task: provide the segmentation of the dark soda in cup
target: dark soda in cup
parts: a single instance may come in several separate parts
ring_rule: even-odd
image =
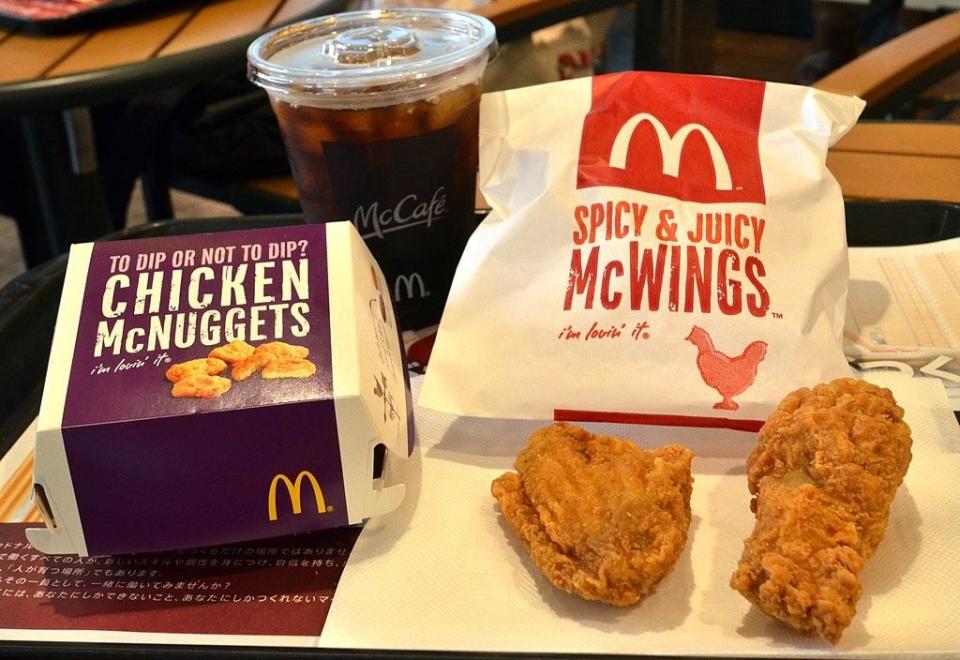
[[[473,229],[481,75],[495,47],[494,28],[486,19],[466,13],[421,8],[347,13],[300,23],[270,33],[253,42],[248,53],[250,79],[267,89],[283,135],[306,217],[311,223],[351,219],[385,272],[405,330],[437,323],[461,252]]]

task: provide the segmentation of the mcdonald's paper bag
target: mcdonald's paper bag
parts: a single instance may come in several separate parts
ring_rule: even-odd
[[[472,237],[460,262],[439,329],[419,404],[434,409],[470,416],[669,424],[756,429],[784,394],[798,387],[849,374],[840,343],[848,278],[843,204],[839,186],[825,167],[826,149],[854,124],[864,102],[803,87],[718,77],[628,72],[485,95],[481,105],[480,187],[493,210]]]
[[[47,527],[27,530],[29,541],[42,552],[96,555],[174,549],[271,537],[354,523],[396,507],[404,496],[403,484],[386,485],[372,478],[375,446],[386,445],[389,457],[408,457],[413,443],[411,404],[399,333],[384,276],[351,223],[325,224],[76,245],[71,250],[39,418],[36,451],[34,498]]]

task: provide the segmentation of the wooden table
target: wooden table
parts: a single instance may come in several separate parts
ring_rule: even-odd
[[[221,0],[213,2],[179,2],[170,10],[148,14],[141,19],[99,29],[63,35],[41,35],[0,27],[0,116],[54,108],[73,107],[128,97],[131,88],[138,92],[170,83],[179,85],[209,78],[208,70],[237,68],[237,52],[244,52],[253,37],[266,29],[304,17],[342,10],[353,4],[348,0]],[[542,27],[590,12],[627,4],[629,0],[496,0],[476,6],[474,12],[489,18],[497,26],[499,39],[504,42]],[[644,27],[641,55],[659,42],[649,34],[660,22],[637,20]],[[422,6],[445,5],[443,0],[423,0]],[[661,1],[645,3],[660,8]]]
[[[960,203],[960,124],[953,123],[892,121],[866,121],[858,124],[829,151],[827,162],[828,167],[839,181],[845,197],[878,200],[933,200]]]
[[[171,10],[144,14],[142,18],[89,31],[59,35],[32,34],[23,30],[0,28],[0,115],[20,115],[39,110],[67,108],[125,98],[131,94],[149,92],[169,84],[184,85],[244,67],[246,48],[255,36],[272,27],[304,17],[337,11],[347,6],[347,0],[220,0],[215,2],[180,2]]]
[[[18,223],[28,263],[34,264],[65,251],[71,243],[92,240],[115,229],[103,190],[88,107],[138,97],[153,97],[244,69],[246,48],[255,36],[272,27],[304,17],[340,11],[349,0],[222,0],[204,3],[195,0],[96,29],[60,35],[32,34],[23,30],[0,28],[0,117],[17,124],[23,143],[23,155],[6,164],[11,180],[3,194],[16,196],[14,213]],[[131,134],[128,139],[145,141],[145,135]]]
[[[874,48],[819,80],[814,86],[825,91],[858,96],[867,102],[861,121],[829,152],[827,164],[839,181],[846,197],[867,199],[934,200],[960,202],[960,124],[946,122],[869,121],[901,113],[905,102],[917,98],[931,85],[960,69],[960,11],[928,22]]]
[[[62,35],[40,35],[0,28],[0,119],[14,117],[19,123],[29,167],[10,188],[16,194],[28,193],[16,215],[28,263],[34,265],[66,250],[71,243],[91,240],[118,228],[122,215],[104,200],[89,107],[113,101],[161,94],[243,69],[247,46],[257,34],[285,22],[363,5],[361,0],[225,0],[206,2],[180,1],[172,8],[104,28]],[[586,13],[625,4],[629,0],[495,0],[475,6],[476,13],[488,17],[497,27],[500,41],[526,36],[530,31]],[[661,0],[637,4],[635,61],[644,68],[658,68]],[[173,215],[165,186],[154,188],[146,176],[144,190],[149,218],[164,218]],[[129,138],[145,144],[157,136],[143,136],[132,130]],[[424,6],[445,5],[444,0],[422,0]]]

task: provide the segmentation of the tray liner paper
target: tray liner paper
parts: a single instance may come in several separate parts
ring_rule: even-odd
[[[340,576],[359,529],[348,527],[230,546],[216,546],[168,553],[86,558],[64,555],[44,555],[30,547],[24,533],[27,523],[1,523],[0,528],[0,639],[76,640],[77,631],[118,631],[96,633],[96,640],[150,642],[148,635],[161,634],[166,642],[172,641],[167,632],[192,636],[178,641],[197,643],[196,634],[226,644],[224,635],[244,635],[247,643],[264,639],[263,635],[282,636],[287,640],[313,638],[321,632]],[[133,635],[118,639],[125,632]]]
[[[595,425],[590,429],[636,439],[644,448],[680,441],[695,451],[692,517],[688,545],[675,567],[652,595],[635,607],[623,609],[587,602],[556,589],[534,568],[513,532],[504,525],[490,492],[490,481],[512,467],[513,459],[539,423],[458,418],[417,409],[418,453],[398,468],[412,470],[403,481],[422,486],[409,493],[401,509],[367,524],[350,558],[322,636],[322,646],[428,650],[602,653],[782,657],[911,655],[958,657],[960,648],[960,432],[938,380],[873,373],[867,379],[892,389],[913,431],[913,461],[893,504],[887,534],[861,575],[864,589],[856,617],[836,648],[799,635],[767,617],[727,585],[752,525],[744,458],[755,443],[754,434],[727,431],[731,442],[718,442],[718,431]]]
[[[855,619],[836,648],[801,636],[765,616],[726,585],[752,526],[744,462],[756,439],[752,433],[594,425],[590,429],[631,438],[646,448],[681,441],[694,451],[693,517],[688,544],[675,567],[652,595],[635,607],[623,609],[587,602],[556,589],[536,571],[513,533],[502,521],[489,490],[491,480],[511,468],[515,456],[540,422],[495,421],[452,417],[419,408],[416,412],[419,442],[411,459],[386,463],[387,477],[401,477],[411,487],[401,508],[366,524],[339,579],[302,578],[313,569],[242,569],[272,582],[285,579],[291,593],[330,594],[329,614],[315,602],[291,620],[277,603],[178,604],[147,602],[123,605],[126,619],[109,614],[110,606],[100,606],[102,616],[73,618],[73,626],[36,621],[26,630],[23,618],[8,618],[0,638],[22,640],[202,644],[545,653],[558,652],[775,657],[959,657],[960,645],[960,431],[938,380],[872,372],[867,379],[892,389],[913,431],[913,461],[895,500],[885,538],[861,575],[864,591]],[[237,584],[229,587],[232,593],[259,593],[252,581],[223,567],[205,570]],[[46,605],[68,619],[78,606],[65,601]],[[182,572],[200,582],[207,576],[195,568]],[[21,550],[0,548],[0,560],[12,565],[8,553]],[[1,525],[16,532],[22,541],[22,525]],[[39,580],[44,577],[10,574],[14,579]],[[303,537],[291,537],[290,544],[308,546]],[[288,539],[261,544],[286,547]],[[417,391],[423,378],[415,377],[412,384]],[[64,574],[45,579],[75,579]]]

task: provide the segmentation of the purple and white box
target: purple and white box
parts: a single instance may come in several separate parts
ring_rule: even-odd
[[[40,412],[33,495],[47,526],[26,531],[31,544],[45,553],[73,553],[84,556],[164,550],[259,539],[357,523],[395,508],[403,499],[406,486],[374,478],[375,447],[386,446],[386,460],[406,459],[414,447],[412,404],[400,337],[384,276],[350,222],[75,245],[71,251]]]

